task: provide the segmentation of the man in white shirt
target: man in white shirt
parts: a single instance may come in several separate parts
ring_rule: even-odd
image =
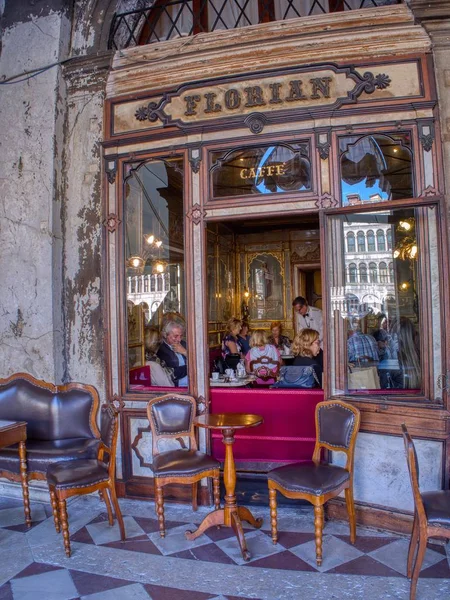
[[[295,329],[297,333],[306,328],[318,330],[321,349],[323,349],[323,324],[322,311],[317,308],[309,306],[305,298],[299,296],[293,300],[293,306],[295,314]]]

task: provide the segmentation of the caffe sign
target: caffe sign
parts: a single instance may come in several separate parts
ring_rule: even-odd
[[[139,121],[161,121],[166,125],[176,125],[183,127],[203,122],[233,117],[246,117],[260,112],[270,119],[270,115],[277,112],[295,109],[311,113],[316,110],[335,109],[344,104],[355,103],[362,93],[371,94],[377,89],[383,89],[391,85],[389,74],[366,72],[362,74],[350,67],[339,68],[334,65],[312,70],[301,69],[283,75],[260,77],[256,79],[244,78],[212,85],[186,85],[174,92],[165,93],[157,102],[151,102],[138,108],[135,113],[135,118]]]

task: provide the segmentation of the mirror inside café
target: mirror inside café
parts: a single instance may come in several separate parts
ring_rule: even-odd
[[[124,184],[125,213],[124,224],[126,307],[126,327],[128,358],[128,389],[135,391],[158,387],[187,387],[186,331],[185,326],[185,303],[183,203],[183,162],[179,157],[146,161],[130,165]]]

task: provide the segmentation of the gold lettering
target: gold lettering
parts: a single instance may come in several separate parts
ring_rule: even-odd
[[[282,85],[283,84],[276,82],[278,83],[275,83],[269,84],[269,88],[270,88],[272,93],[271,98],[269,101],[270,104],[282,103],[282,101],[280,97],[280,89]]]
[[[330,84],[333,78],[329,77],[323,77],[319,78],[314,78],[309,80],[312,86],[312,90],[311,99],[320,99],[319,90],[324,98],[330,98]]]
[[[254,168],[251,168],[249,171],[249,178],[254,177],[256,177],[256,173]]]
[[[259,86],[253,86],[251,87],[244,88],[244,91],[247,95],[247,101],[244,107],[251,107],[267,105],[265,101],[264,101],[262,88]]]
[[[186,110],[184,114],[188,116],[196,115],[197,113],[195,109],[197,105],[198,102],[200,102],[201,98],[198,94],[190,96],[186,96],[185,95],[184,100],[186,103]]]
[[[274,173],[275,166],[273,165],[269,165],[266,169],[266,174],[269,175],[273,175]]]
[[[285,169],[285,165],[283,164],[278,164],[280,165],[276,165],[276,174],[279,175],[283,175],[286,173]]]
[[[205,114],[219,112],[223,111],[222,110],[222,106],[219,104],[214,102],[214,100],[217,96],[217,94],[212,92],[211,92],[204,94],[207,104],[205,110]]]
[[[302,100],[306,99],[306,97],[303,93],[302,88],[303,83],[302,80],[294,80],[289,82],[290,88],[290,94],[285,99],[286,101],[291,102]]]
[[[248,177],[247,173],[248,169],[242,169],[240,173],[240,177],[243,179],[247,179]]]
[[[239,93],[237,89],[231,88],[225,92],[224,99],[226,108],[230,110],[239,108],[241,103],[241,99]]]

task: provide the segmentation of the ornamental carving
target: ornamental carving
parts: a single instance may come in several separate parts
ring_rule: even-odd
[[[198,225],[202,220],[206,214],[206,211],[198,204],[194,204],[190,210],[187,214],[187,218],[192,220],[192,222],[196,225]]]
[[[268,121],[266,117],[263,114],[253,113],[246,118],[244,122],[248,127],[253,134],[258,134],[262,132],[264,128]]]
[[[299,115],[303,114],[309,117],[318,111],[323,117],[327,110],[332,112],[344,105],[356,103],[361,93],[370,94],[377,90],[383,90],[391,86],[391,78],[388,73],[374,73],[367,71],[362,75],[351,66],[339,67],[334,64],[324,64],[317,68],[300,67],[283,74],[262,74],[244,79],[226,79],[215,85],[205,82],[187,83],[175,90],[166,93],[156,101],[149,101],[135,110],[134,117],[139,122],[147,121],[152,123],[159,121],[165,126],[174,126],[184,130],[188,127],[194,129],[204,122],[212,122],[226,119],[231,126],[241,126],[245,124],[253,134],[261,133],[267,124],[286,120],[290,111],[295,110]],[[328,142],[321,142],[319,149],[322,157],[326,157],[328,150]]]
[[[322,209],[333,208],[338,206],[338,202],[334,197],[329,194],[323,194],[323,195],[319,197],[315,204],[317,208]]]
[[[291,255],[291,263],[295,264],[301,262],[308,262],[314,260],[320,260],[320,246],[318,242],[305,242],[301,245],[295,246],[294,251]]]
[[[114,233],[121,222],[121,221],[117,216],[115,213],[111,213],[103,220],[103,225],[107,228],[110,233]]]
[[[420,197],[430,197],[435,196],[439,194],[438,190],[434,187],[433,186],[429,186],[423,190],[420,195]]]
[[[196,174],[198,173],[200,169],[200,165],[202,160],[201,147],[192,147],[194,148],[189,148],[189,152],[188,159],[191,166],[192,171]]]

